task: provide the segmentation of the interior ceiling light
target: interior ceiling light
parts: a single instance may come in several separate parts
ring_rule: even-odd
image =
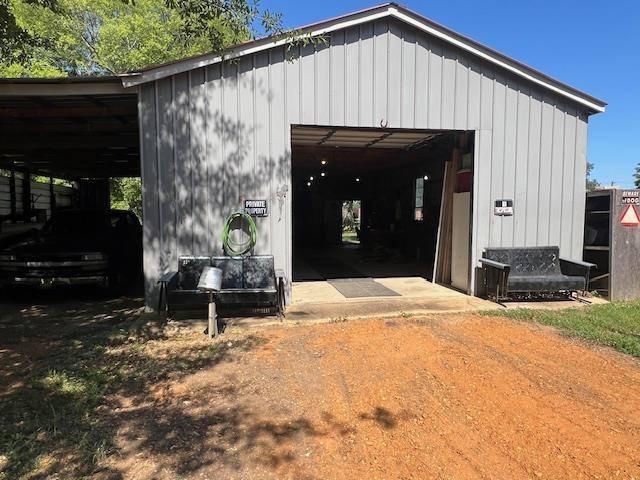
[[[311,186],[311,182],[307,182],[307,186]]]
[[[313,175],[312,177],[311,175],[309,178],[310,181],[313,181],[314,179]]]
[[[327,163],[328,162],[324,159],[322,159],[321,162],[322,165],[326,165]]]
[[[360,182],[360,178],[358,177],[356,177],[355,181],[358,182]]]
[[[321,174],[321,177],[325,177],[326,173],[325,175],[325,172],[321,172],[320,176]]]
[[[430,179],[429,175],[424,175],[423,179],[426,181],[428,181]]]

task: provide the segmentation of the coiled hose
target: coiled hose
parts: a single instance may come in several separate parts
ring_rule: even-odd
[[[243,256],[251,252],[256,243],[257,235],[257,228],[254,219],[248,214],[244,212],[234,212],[227,219],[223,229],[222,238],[223,247],[226,254],[230,256]],[[249,237],[244,243],[235,243],[231,238],[230,233],[233,228],[234,222],[239,222],[239,229],[243,229],[245,222],[247,224]]]

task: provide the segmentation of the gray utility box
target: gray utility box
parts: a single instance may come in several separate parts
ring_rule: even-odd
[[[584,249],[583,260],[598,265],[592,270],[589,285],[589,291],[595,291],[610,300],[628,300],[640,298],[640,190],[607,189],[588,192],[586,198]]]

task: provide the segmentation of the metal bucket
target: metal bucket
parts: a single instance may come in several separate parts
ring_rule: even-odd
[[[204,291],[216,292],[221,289],[223,272],[221,269],[214,267],[205,267],[203,270],[199,280],[197,288]]]

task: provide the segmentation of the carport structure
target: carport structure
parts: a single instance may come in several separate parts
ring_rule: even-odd
[[[31,204],[28,177],[33,174],[65,179],[78,182],[81,191],[79,201],[93,203],[89,199],[98,197],[105,198],[108,178],[138,176],[140,171],[137,96],[135,91],[123,89],[120,77],[76,77],[59,79],[0,79],[0,169],[11,171],[12,198],[11,214],[29,220]],[[24,202],[15,198],[15,191],[20,189]],[[23,181],[22,189],[14,188],[17,181]],[[21,209],[15,205],[25,205]]]

